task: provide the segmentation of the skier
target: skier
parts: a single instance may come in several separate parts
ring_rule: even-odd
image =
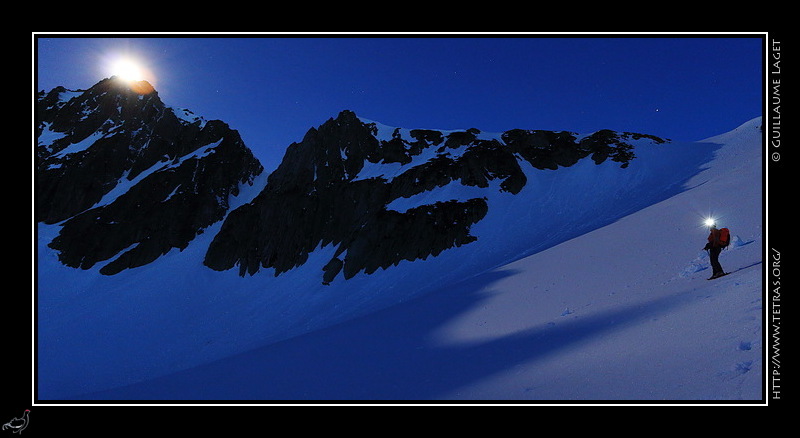
[[[718,259],[723,248],[726,247],[728,242],[724,240],[724,235],[721,239],[721,232],[717,228],[715,223],[710,223],[710,233],[708,237],[708,242],[704,248],[704,250],[708,251],[713,272],[709,280],[717,278],[726,275]]]

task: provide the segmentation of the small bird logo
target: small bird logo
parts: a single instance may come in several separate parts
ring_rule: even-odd
[[[29,414],[30,410],[26,409],[23,414],[21,418],[14,418],[10,421],[6,423],[2,426],[2,430],[12,429],[12,432],[20,434],[27,427],[29,420]]]

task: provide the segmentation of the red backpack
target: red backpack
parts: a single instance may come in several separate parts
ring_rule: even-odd
[[[730,233],[728,228],[722,228],[720,229],[719,230],[719,243],[720,247],[724,248],[727,247],[730,243]]]

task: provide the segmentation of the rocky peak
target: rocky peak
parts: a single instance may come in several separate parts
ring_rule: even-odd
[[[84,268],[114,258],[100,270],[110,274],[129,267],[146,264],[173,248],[183,249],[198,233],[227,214],[229,196],[237,194],[240,184],[249,183],[264,169],[242,141],[238,133],[222,121],[188,123],[163,104],[155,90],[142,94],[147,84],[138,83],[131,86],[114,78],[101,81],[87,90],[70,91],[60,88],[39,95],[37,113],[38,138],[35,183],[35,215],[38,222],[62,224],[60,233],[50,244],[65,265]]]
[[[335,256],[322,268],[323,282],[329,283],[342,271],[346,280],[360,272],[370,274],[381,268],[386,269],[404,260],[412,261],[438,255],[442,251],[476,241],[469,228],[484,218],[489,208],[485,197],[439,202],[399,211],[388,208],[395,199],[406,198],[450,184],[488,188],[491,180],[500,180],[499,189],[515,194],[522,190],[527,181],[522,165],[547,170],[570,166],[588,155],[598,164],[610,158],[625,167],[634,157],[627,133],[600,132],[578,140],[576,134],[565,132],[514,130],[493,138],[482,137],[479,129],[446,132],[431,130],[394,130],[389,137],[379,135],[377,124],[363,121],[350,111],[345,111],[316,128],[310,129],[301,142],[289,146],[282,162],[270,176],[266,187],[252,202],[231,212],[208,249],[204,263],[213,269],[224,270],[238,266],[241,275],[254,274],[263,268],[273,268],[276,275],[304,264],[315,249],[329,245],[336,246]],[[394,174],[362,175],[366,167],[396,165]]]
[[[204,265],[214,270],[237,268],[243,277],[269,268],[277,275],[305,264],[313,251],[331,244],[335,249],[330,260],[319,268],[323,283],[330,283],[341,274],[346,280],[362,272],[368,274],[403,262],[424,259],[477,240],[469,231],[488,214],[491,187],[516,195],[526,188],[528,172],[557,170],[589,157],[597,164],[610,160],[625,168],[635,156],[631,141],[645,137],[657,143],[665,140],[639,134],[602,131],[583,137],[569,132],[516,129],[492,136],[474,128],[452,131],[391,128],[364,120],[348,109],[307,132],[301,141],[289,145],[279,166],[269,176],[265,188],[250,202],[231,211],[229,199],[264,170],[235,130],[220,120],[205,121],[187,111],[166,107],[148,83],[130,84],[110,77],[85,90],[70,91],[61,87],[37,95],[37,133],[34,215],[38,221],[61,226],[59,234],[50,244],[65,265],[87,269],[101,263],[100,273],[111,275],[128,268],[146,265],[172,249],[183,249],[210,225],[224,220],[205,253]],[[450,185],[486,190],[486,195],[424,204],[397,210],[392,203]]]

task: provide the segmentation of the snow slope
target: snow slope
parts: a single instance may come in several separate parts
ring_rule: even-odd
[[[383,272],[380,283],[365,275],[321,289],[318,274],[300,268],[268,281],[191,268],[202,258],[203,240],[214,236],[208,231],[184,251],[167,254],[168,261],[146,270],[124,272],[112,278],[82,274],[57,264],[45,245],[56,229],[39,225],[38,361],[39,399],[406,400],[758,400],[762,393],[762,241],[761,142],[760,117],[729,133],[697,143],[638,149],[629,169],[584,163],[554,172],[530,173],[524,196],[497,194],[490,200],[490,216],[472,229],[484,245],[479,252],[446,251],[434,259],[401,265]],[[733,274],[710,282],[702,218],[711,212],[733,231],[735,243],[721,255],[722,266]],[[327,260],[334,248],[322,248],[310,258]],[[190,270],[191,276],[174,275],[180,269]]]

